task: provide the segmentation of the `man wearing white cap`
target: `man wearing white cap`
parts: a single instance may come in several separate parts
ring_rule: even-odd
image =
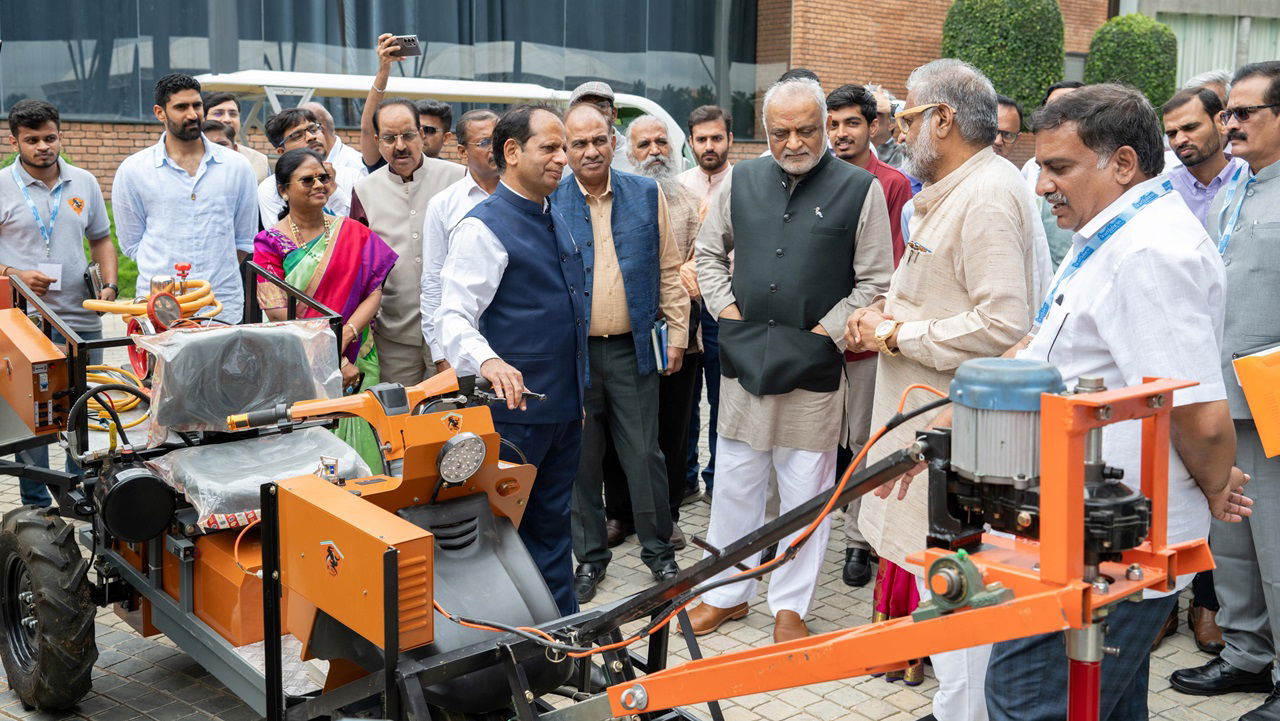
[[[635,173],[636,171],[629,159],[629,144],[625,133],[618,132],[617,125],[618,112],[614,101],[615,95],[610,85],[602,81],[588,81],[577,86],[571,94],[570,107],[582,103],[589,103],[599,108],[609,121],[611,131],[616,140],[614,155],[611,165],[613,169],[625,172]],[[566,175],[571,171],[566,167],[565,171]]]

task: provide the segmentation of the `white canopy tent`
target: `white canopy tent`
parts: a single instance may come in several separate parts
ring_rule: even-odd
[[[365,99],[373,82],[373,76],[262,70],[244,70],[231,73],[203,74],[196,77],[204,90],[233,92],[241,95],[252,104],[245,117],[256,120],[261,103],[269,103],[269,114],[282,110],[281,97],[296,97],[295,105],[320,97]],[[496,82],[391,76],[387,82],[386,97],[428,98],[449,102],[508,104],[539,102],[562,106],[568,103],[572,91],[553,89],[530,83]],[[614,101],[623,122],[642,114],[654,115],[664,122],[678,157],[686,158],[686,137],[680,124],[653,100],[632,94],[617,93]]]

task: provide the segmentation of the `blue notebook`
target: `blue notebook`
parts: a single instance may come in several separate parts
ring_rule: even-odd
[[[654,355],[654,359],[659,373],[666,372],[668,365],[668,356],[667,352],[668,340],[668,329],[666,319],[658,319],[653,325],[651,329],[651,343]]]

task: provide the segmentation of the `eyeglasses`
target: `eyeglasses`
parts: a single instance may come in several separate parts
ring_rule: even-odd
[[[392,134],[390,133],[379,136],[379,141],[384,144],[389,145],[395,145],[397,138],[407,144],[415,140],[419,137],[419,133],[415,131],[407,131],[399,134]]]
[[[480,149],[488,149],[492,147],[493,143],[492,138],[486,138],[473,142],[468,142],[463,145]]]
[[[945,103],[930,103],[902,110],[896,114],[895,119],[897,125],[904,134],[909,133],[912,124],[914,116],[919,115],[930,109],[937,107],[946,107],[954,112],[954,108]]]
[[[291,181],[299,184],[305,188],[312,188],[317,182],[322,185],[326,185],[331,181],[332,177],[328,172],[316,175],[304,176]]]
[[[321,131],[321,126],[317,123],[312,123],[307,126],[291,133],[285,138],[286,142],[296,142],[311,134],[319,134]]]
[[[1266,104],[1224,109],[1221,113],[1221,118],[1224,123],[1230,122],[1234,118],[1242,123],[1247,122],[1253,113],[1265,109],[1272,109],[1280,107],[1280,103],[1274,103],[1272,104]]]
[[[1006,144],[1012,144],[1016,142],[1020,136],[1020,131],[1007,131],[997,130],[997,134],[1002,141]]]

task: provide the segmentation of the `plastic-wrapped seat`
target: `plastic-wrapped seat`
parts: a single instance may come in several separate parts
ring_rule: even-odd
[[[312,320],[174,330],[152,336],[136,336],[134,342],[156,358],[148,441],[153,448],[165,442],[171,432],[226,432],[226,416],[316,398],[340,396],[341,381],[335,339],[325,320]],[[339,476],[349,478],[369,475],[369,468],[348,445],[324,429],[315,428],[284,434],[253,437],[175,450],[147,464],[196,507],[202,526],[213,529],[241,526],[257,518],[260,484],[316,472],[322,457],[337,459]]]

